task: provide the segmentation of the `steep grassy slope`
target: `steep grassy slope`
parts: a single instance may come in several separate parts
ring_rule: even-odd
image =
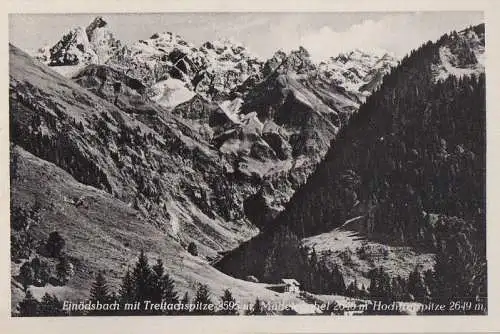
[[[38,225],[31,227],[31,232],[38,242],[43,242],[52,231],[59,231],[66,241],[65,251],[75,266],[75,274],[65,286],[54,286],[50,284],[44,287],[30,287],[36,297],[40,297],[46,292],[54,293],[61,299],[75,300],[88,297],[89,290],[96,272],[103,269],[112,289],[116,290],[125,271],[133,266],[140,251],[145,250],[152,264],[155,259],[162,259],[168,271],[174,279],[180,293],[186,291],[193,297],[198,283],[208,284],[214,301],[220,297],[224,289],[229,288],[239,302],[253,302],[256,296],[269,301],[297,300],[266,289],[266,285],[239,280],[226,275],[211,267],[204,258],[191,256],[173,237],[163,230],[147,222],[138,211],[104,191],[80,183],[67,173],[52,163],[43,160],[16,146],[13,153],[17,155],[17,173],[12,185],[12,207],[30,207],[37,202],[41,210],[41,218]],[[18,281],[12,279],[12,310],[25,295]],[[12,276],[17,276],[21,263],[12,263]]]
[[[128,114],[110,102],[100,98],[30,58],[11,45],[10,77],[11,141],[43,159],[54,163],[68,172],[81,182],[103,190],[140,211],[146,221],[174,235],[186,244],[192,239],[200,243],[202,253],[214,255],[218,251],[234,246],[241,240],[247,239],[256,233],[256,229],[243,218],[242,202],[245,197],[255,191],[255,187],[245,182],[230,182],[225,163],[215,149],[187,125],[184,120],[156,105],[142,101],[134,110],[136,114]],[[131,99],[134,95],[122,95],[119,104],[127,97]]]

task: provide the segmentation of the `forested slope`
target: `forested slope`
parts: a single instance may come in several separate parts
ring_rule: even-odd
[[[408,245],[437,253],[437,268],[447,261],[450,270],[454,260],[464,260],[454,270],[475,272],[468,279],[470,284],[484,288],[485,266],[485,178],[486,174],[485,117],[485,75],[478,64],[479,49],[484,47],[484,25],[445,35],[434,43],[428,42],[405,57],[391,73],[385,76],[381,88],[372,94],[351,119],[349,125],[341,130],[326,157],[305,185],[298,191],[267,231],[235,250],[217,265],[223,270],[232,273],[266,275],[263,264],[280,246],[273,242],[283,229],[290,231],[301,239],[340,227],[349,219],[360,216],[355,229],[367,236],[391,244]],[[452,60],[454,69],[461,69],[462,76],[452,72],[443,73],[443,68],[450,68]],[[285,259],[276,265],[283,267],[279,275],[290,273]],[[453,50],[454,57],[443,57],[447,50]],[[475,293],[469,290],[460,296]],[[302,269],[296,268],[293,273],[300,273]],[[290,258],[287,262],[294,261],[298,265],[299,261]]]

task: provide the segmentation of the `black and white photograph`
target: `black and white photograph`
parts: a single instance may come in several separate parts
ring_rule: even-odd
[[[269,316],[485,316],[489,315],[486,204],[486,50],[488,26],[483,11],[442,11],[249,12],[11,13],[8,17],[8,110],[10,197],[10,317],[177,316]]]

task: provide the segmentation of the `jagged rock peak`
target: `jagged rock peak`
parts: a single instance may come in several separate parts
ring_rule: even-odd
[[[306,73],[315,69],[315,66],[310,58],[310,54],[304,47],[300,46],[297,50],[292,50],[287,54],[282,50],[278,50],[265,64],[264,71],[264,75],[268,75],[276,71],[282,73],[294,72],[298,74],[302,74]]]
[[[343,52],[339,53],[336,57],[332,57],[329,59],[340,62],[345,63],[349,61],[361,61],[365,59],[375,58],[380,59],[390,59],[395,58],[384,50],[373,50],[369,52],[357,48],[348,52]]]
[[[319,76],[323,81],[342,88],[351,93],[358,95],[361,102],[375,89],[379,86],[384,75],[388,73],[391,67],[397,65],[397,60],[384,50],[375,50],[372,52],[366,52],[359,49],[356,49],[349,52],[341,53],[337,56],[322,62],[318,65]]]
[[[89,40],[91,40],[93,32],[94,32],[96,28],[102,28],[106,26],[107,24],[107,22],[101,16],[97,16],[87,27],[86,29],[86,33]]]
[[[165,42],[173,44],[178,43],[176,44],[184,45],[184,46],[188,45],[192,44],[188,42],[181,36],[172,32],[157,32],[152,35],[151,36],[149,40]]]
[[[82,66],[90,64],[103,64],[122,47],[120,41],[115,38],[112,32],[108,29],[106,21],[99,15],[86,27],[77,27],[72,29],[63,36],[57,43],[40,48],[35,56],[35,58],[51,66]]]

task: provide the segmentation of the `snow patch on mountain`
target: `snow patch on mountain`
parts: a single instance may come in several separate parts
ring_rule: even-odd
[[[161,105],[168,108],[172,108],[193,98],[195,93],[187,88],[184,82],[180,80],[171,78],[169,79],[158,82],[151,87],[151,91],[153,95],[151,97],[152,100]]]
[[[201,66],[201,60],[196,51],[193,45],[187,42],[178,35],[168,32],[153,34],[150,39],[140,40],[122,49],[110,59],[108,63],[112,66],[122,66],[132,73],[139,79],[147,84],[151,85],[159,81],[172,77],[190,83],[190,77],[198,70],[198,66]]]
[[[239,114],[243,103],[243,99],[239,98],[236,98],[232,100],[225,100],[219,103],[219,105],[221,108],[232,121],[236,123],[240,123]]]

